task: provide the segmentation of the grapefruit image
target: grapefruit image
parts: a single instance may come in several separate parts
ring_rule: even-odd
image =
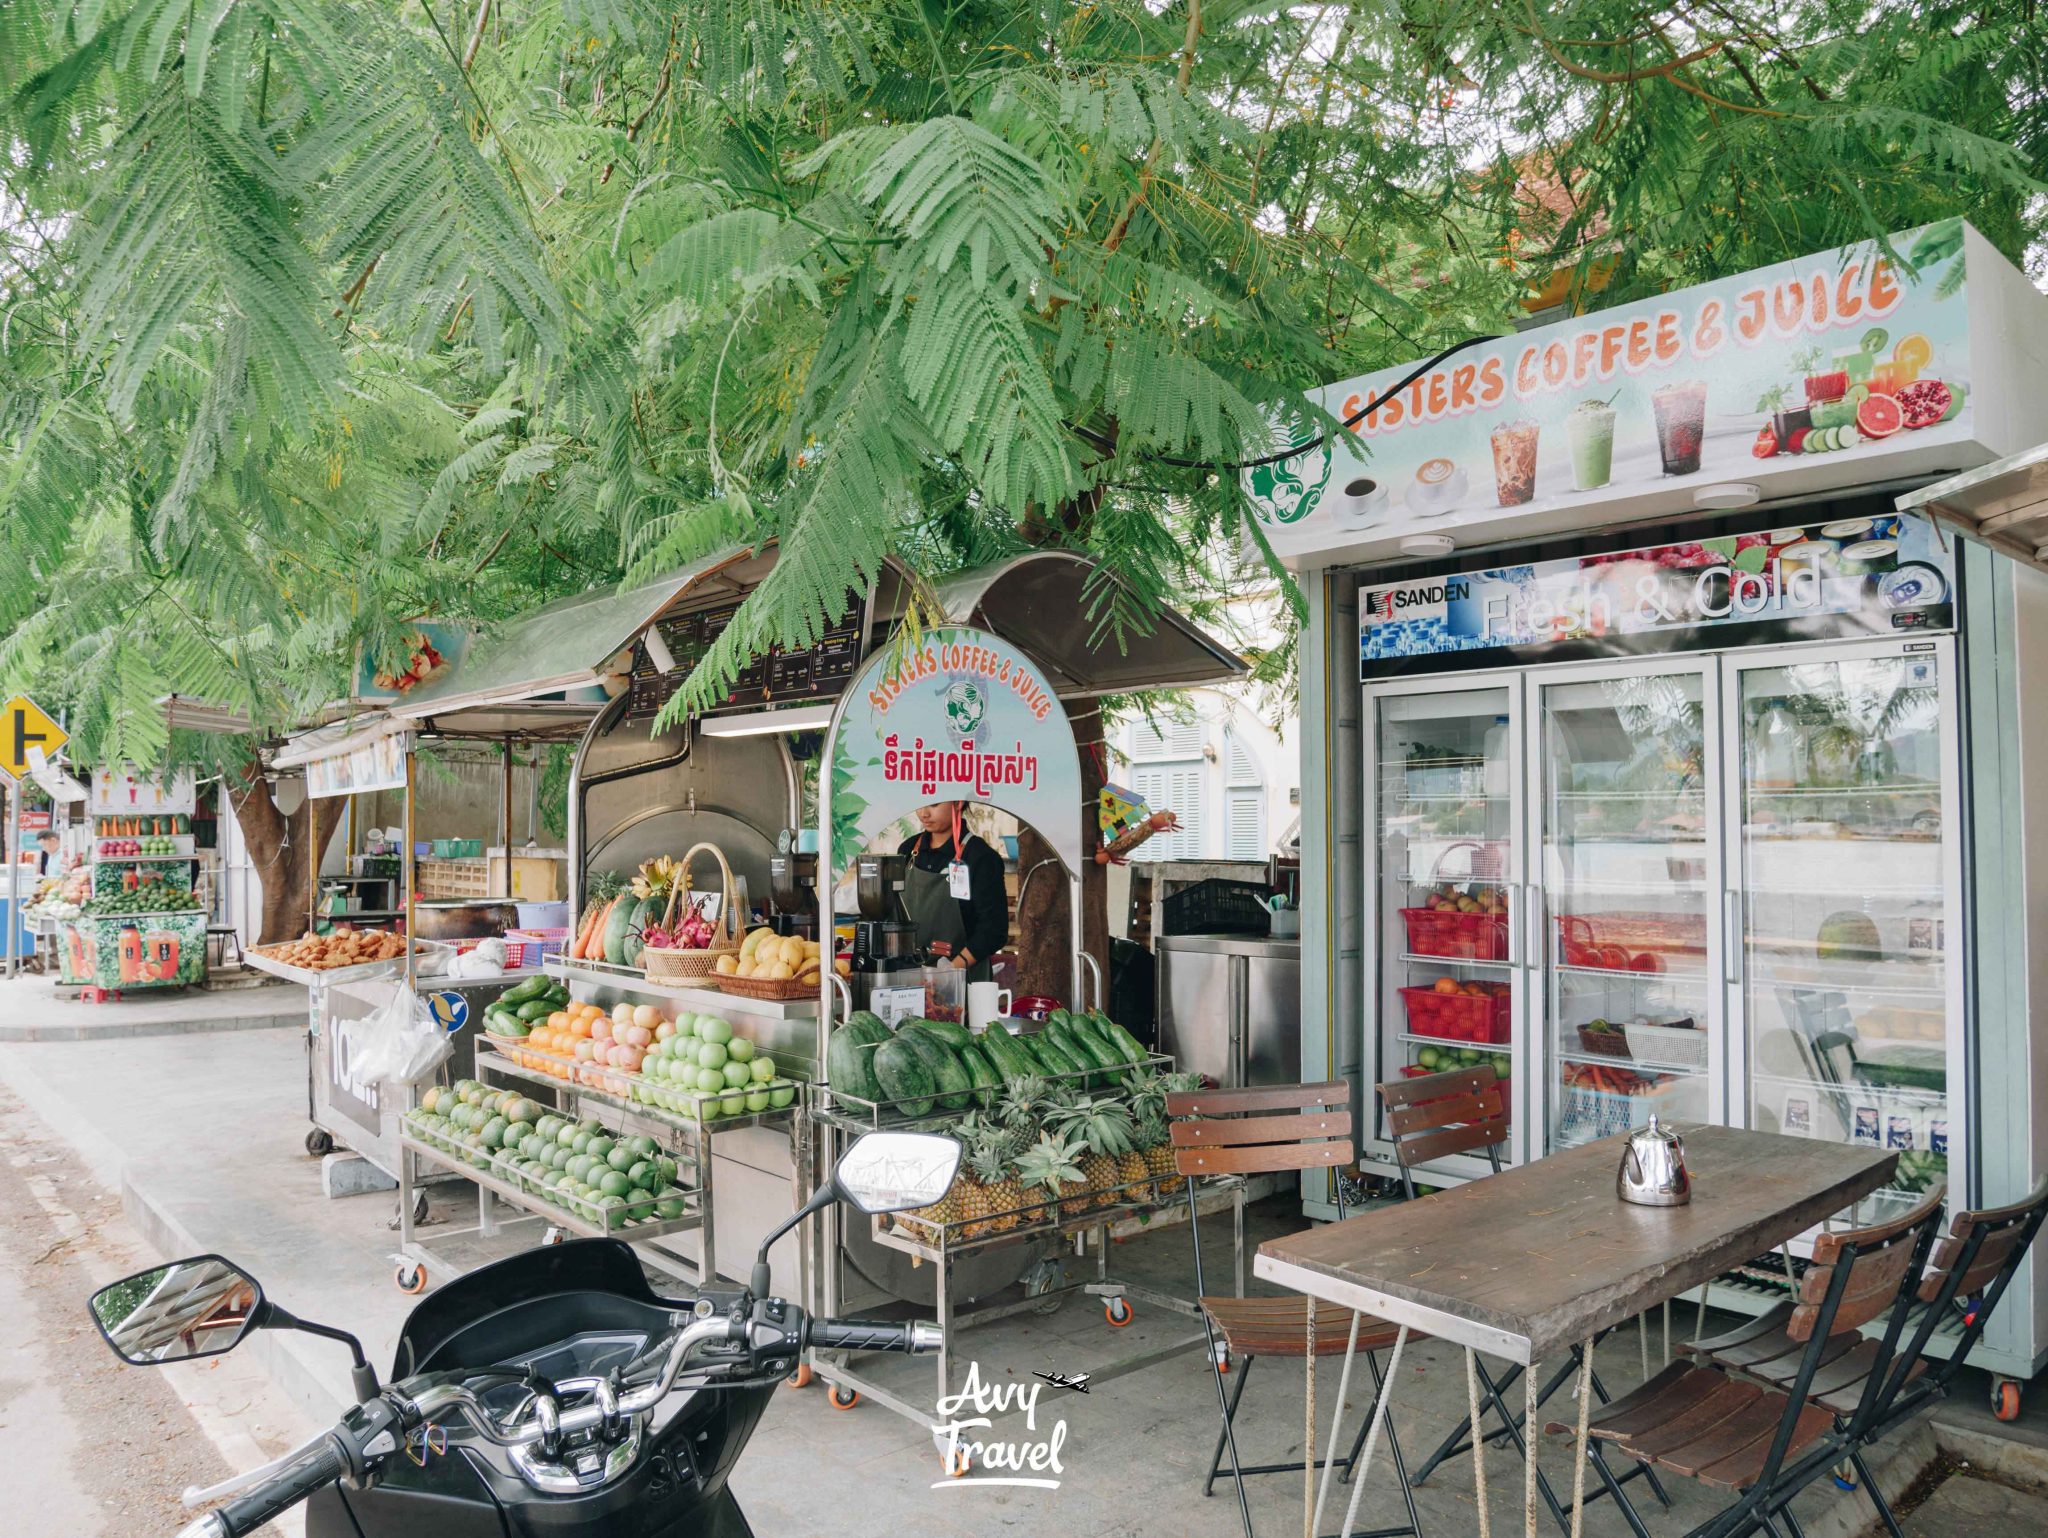
[[[1905,415],[1898,400],[1891,395],[1873,392],[1860,402],[1856,409],[1855,426],[1865,438],[1883,438],[1895,433],[1904,425]]]

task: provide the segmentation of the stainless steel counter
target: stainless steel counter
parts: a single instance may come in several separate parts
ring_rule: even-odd
[[[1301,1076],[1300,940],[1236,935],[1173,935],[1155,939],[1160,1050],[1173,1055],[1181,1069],[1209,1074],[1226,1086],[1297,1082]]]

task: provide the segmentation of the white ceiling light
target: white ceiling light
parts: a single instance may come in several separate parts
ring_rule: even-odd
[[[1412,556],[1437,556],[1449,554],[1455,549],[1455,540],[1449,535],[1436,533],[1406,535],[1400,540],[1400,548],[1403,553]]]
[[[821,730],[830,725],[835,706],[829,703],[701,718],[698,725],[701,735],[712,737],[733,737]]]
[[[1695,507],[1713,509],[1732,509],[1752,506],[1760,500],[1760,487],[1753,483],[1724,483],[1700,488],[1694,494]]]

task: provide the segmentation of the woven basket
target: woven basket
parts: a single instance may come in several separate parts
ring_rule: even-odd
[[[743,978],[732,975],[718,975],[715,980],[724,992],[757,999],[783,1001],[818,997],[821,985],[821,978],[815,972],[806,978],[776,979]]]
[[[1577,1031],[1582,1049],[1589,1054],[1625,1060],[1633,1057],[1627,1035],[1623,1032],[1596,1032],[1582,1025]]]
[[[741,939],[739,918],[735,910],[735,882],[727,860],[717,846],[707,842],[693,845],[680,859],[683,870],[681,884],[672,890],[661,928],[669,928],[679,899],[685,900],[692,887],[691,863],[698,854],[708,852],[718,865],[722,883],[722,894],[712,947],[693,949],[644,949],[640,966],[650,981],[683,982],[714,988],[722,981],[715,973],[718,957],[739,952]]]

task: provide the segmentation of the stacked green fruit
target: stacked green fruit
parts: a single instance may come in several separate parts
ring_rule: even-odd
[[[758,1051],[753,1041],[735,1034],[730,1023],[717,1015],[685,1012],[677,1017],[670,1032],[651,1046],[630,1092],[641,1103],[707,1120],[783,1109],[794,1103],[796,1082],[779,1075],[773,1057]]]
[[[855,1012],[828,1041],[827,1068],[834,1090],[845,1099],[885,1105],[911,1117],[990,1106],[1003,1087],[1031,1079],[1065,1080],[1078,1087],[1110,1088],[1147,1063],[1147,1054],[1131,1034],[1099,1011],[1057,1011],[1035,1033],[1015,1035],[993,1028],[977,1036],[956,1022],[911,1018],[892,1031],[868,1011]]]
[[[1446,1046],[1423,1046],[1417,1055],[1417,1066],[1433,1072],[1491,1065],[1498,1078],[1505,1079],[1511,1076],[1511,1055],[1504,1052]]]
[[[610,1230],[685,1216],[689,1191],[677,1184],[678,1164],[650,1136],[614,1136],[594,1119],[570,1120],[513,1091],[497,1091],[468,1079],[423,1093],[419,1107],[405,1116],[406,1130],[417,1140],[450,1153],[478,1169],[488,1170],[532,1197]]]
[[[120,916],[192,911],[201,908],[190,888],[163,881],[144,880],[134,888],[97,893],[83,905],[84,914],[95,917]]]

